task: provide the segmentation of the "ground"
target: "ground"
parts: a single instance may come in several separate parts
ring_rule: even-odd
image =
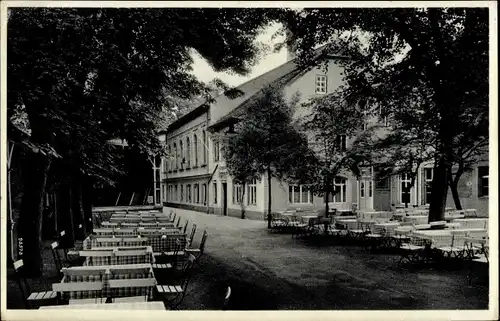
[[[467,269],[443,270],[429,267],[410,271],[397,266],[398,256],[387,254],[370,254],[362,247],[333,245],[317,246],[295,240],[289,235],[269,234],[264,221],[245,220],[176,209],[177,214],[181,216],[181,224],[189,220],[189,232],[194,221],[197,225],[197,231],[193,247],[198,246],[204,229],[208,231],[205,254],[200,260],[181,309],[219,309],[226,285],[232,286],[232,294],[228,309],[240,310],[265,309],[487,309],[488,299],[487,270],[475,269],[478,274],[471,286],[467,281]],[[34,290],[49,289],[51,282],[57,282],[48,247],[44,256],[46,270],[43,281],[31,280]],[[13,281],[9,281],[8,308],[19,308],[21,303],[17,287]],[[171,211],[165,207],[164,212]]]

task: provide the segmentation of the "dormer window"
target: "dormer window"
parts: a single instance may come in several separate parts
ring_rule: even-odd
[[[318,94],[326,94],[327,92],[327,76],[325,75],[316,75],[315,89],[315,93]]]

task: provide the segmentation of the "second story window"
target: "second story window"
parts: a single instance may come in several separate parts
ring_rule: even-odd
[[[315,88],[315,93],[318,94],[326,94],[327,92],[327,76],[323,75],[316,75]]]
[[[203,157],[203,164],[206,164],[207,162],[207,148],[208,148],[207,144],[208,144],[206,132],[203,129],[202,135],[202,139],[203,139],[202,143]]]
[[[487,166],[482,166],[478,167],[478,196],[480,197],[484,197],[489,195],[489,167]]]
[[[220,150],[219,146],[219,142],[214,140],[213,143],[213,148],[214,162],[218,162],[219,160],[219,150]]]
[[[182,140],[179,141],[180,155],[180,168],[183,169],[184,167],[185,159],[184,157],[183,142]]]
[[[190,166],[191,156],[190,145],[190,141],[188,136],[186,139],[186,165],[189,169]]]
[[[196,133],[193,137],[194,153],[194,166],[198,166],[198,145],[197,136]]]
[[[345,151],[346,149],[346,135],[339,135],[336,137],[335,144],[335,148],[336,150]]]
[[[178,159],[177,146],[174,142],[173,146],[174,158],[174,165],[175,163],[174,169],[177,169],[178,167]]]

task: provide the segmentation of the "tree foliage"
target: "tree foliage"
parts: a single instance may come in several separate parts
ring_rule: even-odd
[[[433,221],[443,219],[447,192],[448,173],[451,166],[458,160],[462,143],[460,138],[463,133],[470,133],[467,125],[476,123],[476,117],[488,119],[488,9],[484,8],[339,8],[335,9],[306,9],[298,11],[289,11],[282,15],[282,20],[294,36],[288,42],[295,42],[298,49],[298,55],[303,62],[310,62],[313,50],[317,45],[326,43],[325,49],[348,56],[350,59],[343,60],[345,86],[343,91],[353,105],[362,101],[375,103],[387,113],[398,113],[400,109],[406,110],[406,106],[419,105],[417,128],[424,125],[434,132],[429,141],[434,147],[433,159],[435,163],[429,219]],[[408,129],[412,127],[411,113],[403,112],[408,119],[404,121]],[[477,143],[477,137],[471,140]]]
[[[244,119],[235,127],[235,133],[227,136],[223,151],[228,170],[236,183],[247,183],[266,174],[268,178],[268,189],[271,189],[270,183],[272,177],[282,180],[290,180],[299,179],[298,169],[305,163],[305,157],[308,151],[307,144],[307,138],[294,127],[292,118],[294,109],[298,101],[298,97],[294,97],[290,102],[286,101],[281,90],[275,87],[270,86],[263,89],[246,107]],[[269,196],[268,213],[271,213],[271,200]]]
[[[9,118],[20,109],[25,110],[33,144],[52,148],[63,158],[52,165],[60,176],[75,178],[81,175],[103,182],[111,182],[123,172],[115,148],[105,143],[116,138],[126,139],[132,152],[148,155],[162,150],[157,139],[158,115],[166,103],[165,96],[188,99],[205,91],[206,85],[199,82],[191,72],[192,59],[189,50],[194,49],[204,57],[216,71],[232,71],[243,74],[248,72],[259,52],[253,41],[268,20],[267,11],[259,9],[217,9],[203,8],[181,9],[55,8],[13,8],[9,10],[8,31],[8,48],[7,89]],[[25,184],[26,189],[33,189],[24,193],[20,228],[25,232],[26,266],[35,270],[40,268],[39,236],[42,200],[51,161],[50,155],[37,155],[26,163],[36,164],[30,184]]]

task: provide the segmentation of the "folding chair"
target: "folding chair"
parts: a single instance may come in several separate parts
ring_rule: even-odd
[[[399,264],[406,262],[411,264],[419,262],[426,259],[426,251],[429,245],[428,241],[424,239],[414,236],[410,234],[410,239],[409,243],[405,243],[400,246],[399,249],[401,257],[400,256]]]
[[[156,278],[140,278],[138,279],[115,279],[109,280],[110,294],[110,298],[111,303],[138,302],[147,302],[152,295],[152,291],[156,285]],[[142,291],[144,295],[138,296],[120,296],[115,294],[120,291],[127,292],[138,292]]]
[[[180,221],[181,217],[179,216],[175,225],[177,227],[181,226],[180,225]]]
[[[199,248],[186,248],[185,251],[188,255],[192,255],[195,257],[196,261],[199,259],[204,252],[205,245],[208,234],[207,230],[204,230],[202,238],[200,244]]]
[[[469,261],[469,262],[468,284],[472,285],[473,269],[475,264],[486,265],[490,264],[489,263],[489,251],[487,246],[484,241],[483,243],[482,241],[481,251],[479,252],[475,252],[475,248],[473,242],[466,242],[466,245],[464,245],[468,248],[467,252],[472,253],[469,257],[468,255]]]
[[[24,264],[22,259],[13,263],[15,274],[15,278],[20,290],[24,300],[26,308],[30,309],[38,307],[42,305],[58,304],[57,292],[51,291],[31,292],[29,285],[26,279],[22,274],[22,271],[20,271]]]
[[[102,292],[104,285],[102,281],[87,281],[85,282],[67,282],[56,283],[52,284],[53,291],[57,293],[58,300],[65,304],[67,303],[71,305],[74,304],[78,304],[103,303],[102,298]],[[84,292],[91,293],[92,298],[79,298],[73,299],[70,297],[75,296],[80,297]]]
[[[183,232],[185,235],[187,230],[188,224],[188,222],[190,221],[186,220],[183,230]]]
[[[186,263],[183,268],[182,281],[177,284],[171,285],[157,285],[156,288],[157,293],[161,296],[163,301],[173,310],[177,309],[182,302],[185,296],[187,289],[191,276],[192,269],[196,260],[195,255],[190,254]]]
[[[189,238],[187,240],[187,248],[191,247],[195,234],[197,226],[194,222],[192,228]]]

